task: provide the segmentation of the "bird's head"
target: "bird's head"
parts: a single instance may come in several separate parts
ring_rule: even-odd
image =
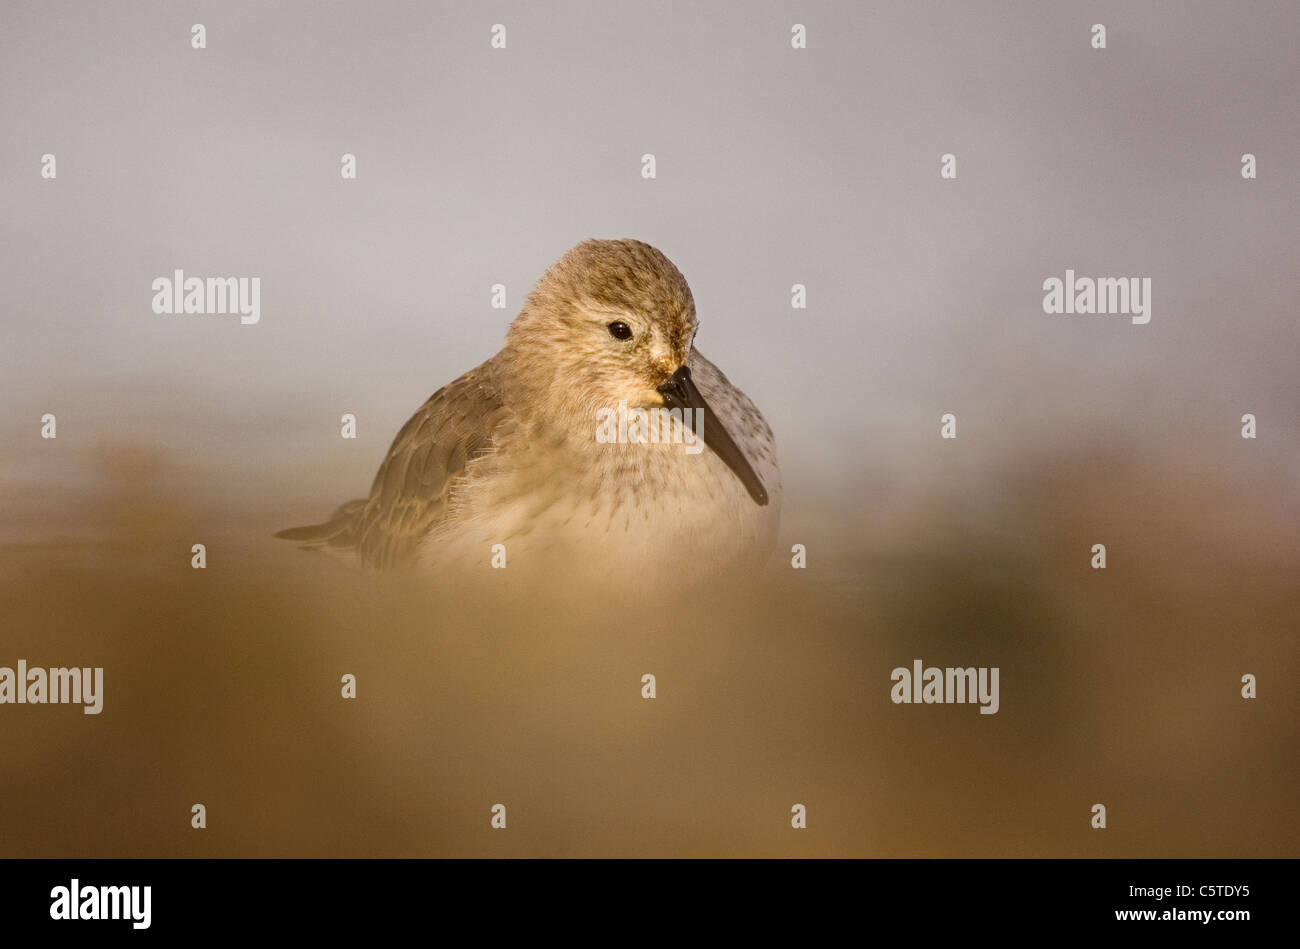
[[[683,275],[659,250],[637,240],[587,240],[572,248],[550,268],[533,289],[509,331],[506,347],[513,352],[516,369],[530,388],[549,390],[548,404],[559,411],[614,405],[624,399],[630,407],[655,407],[664,404],[659,390],[688,360],[697,325],[693,296]]]
[[[519,393],[556,421],[590,425],[596,412],[626,402],[627,407],[705,410],[704,442],[732,468],[758,504],[767,504],[767,496],[747,459],[709,409],[691,377],[689,363],[698,322],[691,289],[677,267],[656,248],[634,239],[598,240],[585,240],[565,253],[537,283],[508,332],[505,349]]]

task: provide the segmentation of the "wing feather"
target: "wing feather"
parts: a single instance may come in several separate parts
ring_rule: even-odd
[[[494,379],[493,363],[488,361],[435,392],[400,429],[373,480],[369,498],[346,503],[324,524],[282,531],[276,536],[303,541],[309,546],[354,549],[364,564],[381,569],[402,566],[414,561],[423,539],[447,517],[454,489],[462,482],[470,464],[493,450],[497,431],[506,411]]]

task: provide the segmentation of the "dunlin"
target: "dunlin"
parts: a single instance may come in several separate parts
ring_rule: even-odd
[[[277,536],[349,556],[372,568],[488,564],[494,549],[505,554],[507,566],[544,564],[550,571],[639,570],[639,575],[700,575],[765,559],[775,537],[781,489],[771,429],[753,402],[692,345],[698,325],[692,292],[679,270],[657,249],[637,240],[586,240],[567,252],[538,282],[510,327],[503,348],[495,356],[434,393],[399,431],[366,497],[342,505],[326,523],[282,531]],[[645,427],[625,421],[647,413],[662,421],[657,438],[647,442]]]

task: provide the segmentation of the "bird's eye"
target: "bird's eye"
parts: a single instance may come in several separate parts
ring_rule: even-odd
[[[632,329],[625,323],[621,321],[614,321],[607,326],[611,336],[619,340],[627,340],[631,338],[633,334]]]

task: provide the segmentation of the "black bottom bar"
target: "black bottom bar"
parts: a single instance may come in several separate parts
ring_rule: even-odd
[[[756,861],[598,860],[12,860],[0,862],[0,907],[7,933],[26,930],[85,939],[239,933],[336,936],[343,932],[385,934],[427,926],[429,934],[496,936],[517,928],[533,934],[589,931],[609,940],[640,933],[669,939],[673,934],[785,929],[810,935],[841,923],[859,934],[882,933],[898,928],[917,935],[1077,931],[1131,932],[1136,938],[1204,933],[1226,938],[1285,922],[1284,900],[1296,868],[1290,860],[916,860]]]

